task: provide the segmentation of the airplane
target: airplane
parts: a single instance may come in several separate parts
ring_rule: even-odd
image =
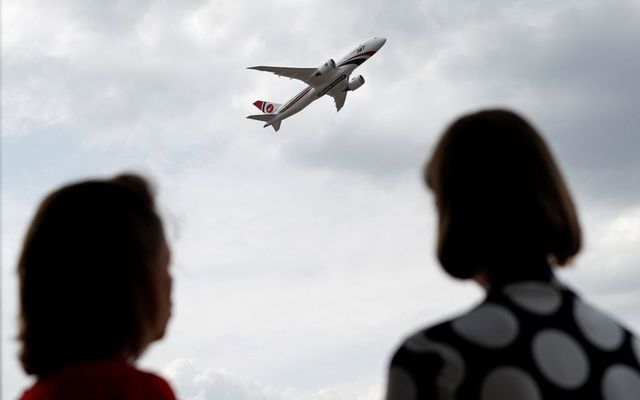
[[[356,90],[363,85],[365,81],[362,75],[349,79],[353,71],[377,52],[386,43],[386,38],[374,37],[361,44],[336,63],[332,58],[317,68],[303,68],[260,66],[248,67],[248,69],[269,72],[292,79],[297,79],[303,82],[308,86],[284,104],[280,104],[259,100],[252,103],[264,114],[250,115],[246,118],[267,122],[263,127],[272,126],[276,133],[279,129],[283,120],[299,112],[314,101],[325,95],[333,96],[337,112],[341,109],[345,103],[347,92]]]

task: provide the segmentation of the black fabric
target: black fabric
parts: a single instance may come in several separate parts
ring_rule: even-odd
[[[534,380],[542,399],[595,399],[605,399],[602,388],[604,372],[613,365],[623,365],[636,372],[640,380],[640,365],[633,348],[634,336],[625,328],[617,325],[623,334],[622,342],[612,350],[605,350],[587,338],[576,322],[575,307],[580,300],[571,290],[555,281],[538,283],[551,287],[561,298],[560,306],[548,315],[528,310],[515,302],[505,292],[503,284],[488,292],[483,302],[467,314],[421,331],[406,341],[397,351],[391,361],[391,368],[398,368],[408,373],[414,381],[414,388],[405,393],[418,393],[416,399],[444,399],[449,390],[456,395],[450,398],[470,400],[475,399],[489,400],[481,396],[483,385],[489,373],[503,367],[513,367],[525,372]],[[570,389],[559,387],[544,374],[533,355],[532,344],[537,334],[551,330],[564,333],[575,341],[588,357],[589,373],[585,383]],[[457,333],[453,326],[455,322],[483,306],[496,305],[514,315],[518,323],[517,336],[507,346],[492,348],[475,343]],[[438,351],[418,351],[409,343],[422,340],[454,349],[462,359],[464,374],[461,384],[443,390],[442,383],[438,384],[438,377],[444,372],[446,361]],[[640,392],[629,398],[640,398]],[[406,400],[393,398],[387,400]],[[560,355],[563,349],[558,349]]]

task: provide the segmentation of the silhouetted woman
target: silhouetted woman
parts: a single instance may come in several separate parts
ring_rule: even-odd
[[[545,399],[640,399],[640,343],[627,329],[583,301],[554,277],[553,268],[564,266],[578,253],[581,243],[581,232],[571,197],[546,145],[531,125],[510,111],[492,110],[468,115],[457,120],[446,130],[425,170],[425,182],[434,192],[439,219],[437,255],[445,271],[455,278],[475,280],[486,289],[486,297],[480,304],[465,314],[418,332],[406,340],[392,357],[387,400],[424,399],[540,400]]]
[[[168,269],[170,255],[163,231],[162,223],[155,209],[153,197],[145,180],[135,175],[122,175],[110,180],[92,180],[66,186],[49,195],[41,204],[28,231],[18,265],[20,284],[20,339],[22,347],[20,359],[26,373],[37,377],[36,383],[22,395],[22,400],[59,399],[148,399],[171,400],[176,398],[167,382],[155,375],[135,369],[134,362],[150,343],[163,337],[171,310],[171,279]]]

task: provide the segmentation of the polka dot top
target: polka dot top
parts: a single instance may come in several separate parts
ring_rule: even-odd
[[[554,280],[550,282],[528,281],[512,283],[488,292],[486,299],[477,307],[462,316],[419,332],[406,340],[392,358],[389,375],[387,400],[447,399],[515,400],[575,399],[640,400],[640,341],[619,324],[581,300],[568,288]]]

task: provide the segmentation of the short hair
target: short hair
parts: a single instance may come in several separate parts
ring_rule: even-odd
[[[578,252],[581,245],[581,232],[573,201],[549,150],[541,137],[529,123],[512,111],[497,109],[483,111],[463,116],[446,129],[424,171],[425,183],[433,190],[439,214],[437,255],[441,264],[448,273],[457,278],[466,279],[485,269],[495,277],[507,275],[530,275],[533,269],[547,263],[565,266]]]
[[[42,202],[28,230],[18,264],[20,284],[20,327],[18,339],[22,343],[20,359],[26,373],[43,376],[79,362],[116,357],[136,359],[155,338],[153,331],[159,317],[159,295],[156,276],[160,246],[165,242],[161,220],[156,212],[152,193],[148,183],[140,176],[124,174],[109,180],[90,180],[65,186],[47,196]]]

